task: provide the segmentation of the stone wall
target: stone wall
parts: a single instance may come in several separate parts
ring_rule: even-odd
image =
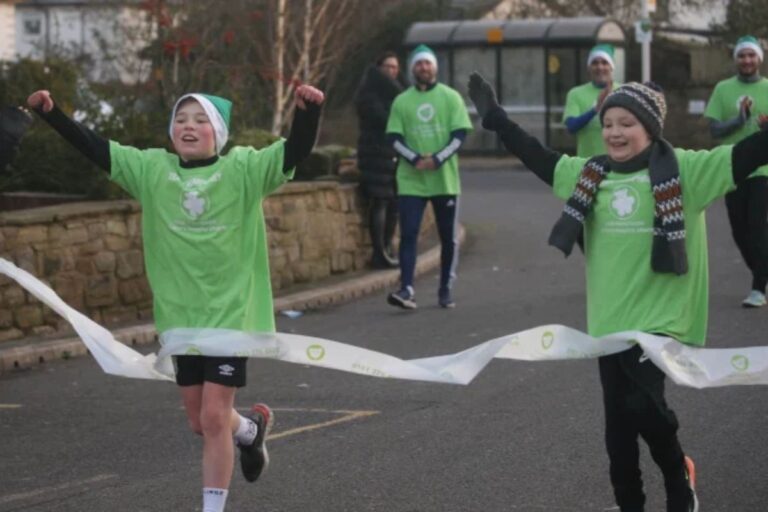
[[[122,201],[76,203],[0,213],[0,255],[46,282],[68,303],[103,325],[112,326],[151,319],[152,296],[145,276],[140,230],[141,214],[138,202]],[[272,284],[275,291],[330,276],[364,269],[370,257],[370,244],[365,223],[365,208],[356,185],[330,182],[289,183],[265,201],[264,209],[269,237]],[[0,275],[0,342],[33,336],[46,337],[69,332],[68,324],[5,276]],[[433,224],[431,209],[427,209],[422,230],[430,229]]]

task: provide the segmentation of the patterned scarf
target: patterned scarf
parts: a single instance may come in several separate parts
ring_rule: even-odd
[[[688,270],[685,242],[686,234],[678,162],[672,146],[665,140],[660,138],[652,142],[648,163],[649,175],[655,202],[654,229],[651,256],[651,267],[655,272],[682,275]],[[610,163],[607,156],[601,155],[589,159],[582,170],[573,194],[567,201],[561,216],[553,228],[549,238],[549,244],[555,246],[568,256],[582,232],[584,221],[592,209],[596,195],[601,183],[610,170]]]

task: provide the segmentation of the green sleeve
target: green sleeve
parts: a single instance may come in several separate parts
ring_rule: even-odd
[[[400,95],[393,102],[387,124],[386,133],[395,133],[404,135],[404,130],[403,121],[401,113],[401,107],[402,101]]]
[[[473,130],[473,126],[463,99],[459,93],[455,91],[452,91],[452,101],[453,105],[450,123],[450,131],[452,132],[456,130],[463,129],[469,131]]]
[[[719,121],[725,121],[723,113],[722,102],[722,88],[719,83],[715,88],[705,108],[704,117],[710,118]]]
[[[110,171],[111,179],[130,194],[134,198],[141,202],[145,185],[145,178],[147,174],[148,151],[128,146],[124,146],[115,141],[110,141],[110,152],[111,166]]]
[[[285,139],[281,139],[263,149],[257,150],[251,147],[239,147],[231,149],[237,153],[237,158],[244,162],[246,188],[254,200],[266,197],[288,181],[292,179],[296,168],[283,172]]]
[[[569,117],[577,117],[584,113],[580,111],[578,103],[576,91],[575,89],[571,89],[567,94],[566,99],[562,120],[563,124]]]
[[[679,164],[684,205],[700,211],[704,209],[715,200],[723,196],[734,188],[731,154],[733,146],[727,145],[717,147],[711,150],[702,150],[698,151],[675,149]]]
[[[553,191],[556,197],[566,200],[571,197],[575,188],[582,170],[587,160],[586,158],[576,157],[572,157],[564,154],[559,160],[555,167],[553,185]]]

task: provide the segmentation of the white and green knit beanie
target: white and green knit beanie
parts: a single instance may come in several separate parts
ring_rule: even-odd
[[[616,68],[615,67],[614,60],[614,55],[615,51],[613,46],[609,44],[600,44],[595,46],[590,50],[587,61],[587,66],[590,66],[595,59],[601,58],[607,61],[612,69]]]
[[[408,59],[408,68],[411,79],[411,81],[415,83],[415,79],[413,73],[413,69],[416,63],[422,60],[426,60],[432,62],[437,71],[438,65],[437,58],[433,50],[426,45],[422,44],[416,47],[411,53]]]
[[[173,138],[173,125],[177,110],[180,104],[185,100],[189,98],[195,99],[202,107],[209,119],[214,129],[216,150],[219,155],[228,141],[232,106],[232,102],[222,97],[200,93],[190,93],[181,96],[174,105],[171,115],[171,120],[169,130],[169,135]]]
[[[737,42],[735,48],[734,46],[733,58],[736,59],[740,51],[746,49],[753,49],[762,63],[764,57],[764,53],[762,48],[759,42],[755,37],[750,35],[747,35],[740,38]]]

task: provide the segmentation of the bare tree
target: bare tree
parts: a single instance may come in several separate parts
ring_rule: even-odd
[[[273,107],[271,129],[276,135],[285,128],[293,108],[292,91],[300,83],[324,84],[327,88],[333,83],[341,63],[354,41],[354,22],[363,6],[361,0],[270,0],[270,12],[275,14],[267,21],[272,25],[271,30],[265,30],[262,35],[271,36],[271,41],[262,39],[255,47],[261,49],[259,60],[265,64],[261,74],[265,81],[272,82],[273,98]]]

